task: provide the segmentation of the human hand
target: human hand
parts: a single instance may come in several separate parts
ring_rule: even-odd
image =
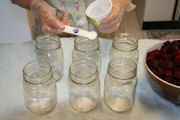
[[[119,28],[121,20],[125,11],[126,11],[126,9],[130,2],[130,0],[112,0],[112,10],[109,16],[102,20],[102,21],[98,27],[98,30],[104,33],[110,33],[115,31]]]
[[[71,20],[69,20],[69,13],[64,11],[62,13],[59,17],[60,17],[60,21],[57,19],[56,14],[56,9],[52,7],[47,3],[43,0],[33,0],[31,4],[31,10],[33,11],[35,15],[39,20],[41,24],[41,29],[43,33],[53,33],[57,34],[62,32],[61,31],[65,29],[65,25],[67,25],[71,23]]]

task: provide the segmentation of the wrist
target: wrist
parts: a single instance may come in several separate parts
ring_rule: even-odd
[[[131,0],[112,0],[113,7],[117,8],[126,9],[128,5],[129,5]]]
[[[117,1],[116,0],[112,0],[112,1],[116,1],[116,2],[114,3],[116,7],[118,5],[118,6],[122,8],[120,9],[126,12],[128,12],[134,10],[136,7],[136,5],[132,3],[132,0],[118,0],[118,4],[117,3]]]
[[[45,10],[54,10],[55,8],[50,5],[44,0],[32,0],[31,6],[31,10],[36,10],[41,11],[42,9]]]
[[[29,9],[31,8],[31,4],[33,0],[12,0],[10,1],[14,4],[16,4],[24,8]]]

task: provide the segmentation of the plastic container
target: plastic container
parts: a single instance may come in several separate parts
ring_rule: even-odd
[[[97,26],[99,25],[101,21],[109,15],[112,9],[112,4],[111,0],[97,0],[93,2],[88,6],[88,7],[86,11],[86,15],[91,18],[92,22]]]

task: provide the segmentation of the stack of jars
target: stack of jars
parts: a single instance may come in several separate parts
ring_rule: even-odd
[[[96,39],[92,40],[82,37],[77,37],[74,42],[74,49],[72,55],[72,63],[69,70],[69,100],[72,107],[77,110],[82,112],[86,112],[91,110],[97,106],[100,101],[100,85],[99,74],[101,67],[101,55],[99,43],[99,39]]]
[[[56,82],[60,80],[62,78],[63,74],[63,52],[61,47],[61,43],[59,37],[55,35],[49,35],[45,34],[37,37],[35,41],[35,51],[37,59],[38,60],[26,64],[23,70],[23,75],[24,81],[23,85],[24,89],[24,94],[25,104],[28,110],[29,110],[34,113],[41,114],[49,113],[50,112],[55,108],[57,101],[57,97]]]
[[[135,93],[137,82],[137,73],[138,53],[138,42],[137,38],[132,35],[125,33],[120,33],[115,35],[112,45],[110,53],[110,60],[105,80],[104,95],[104,101],[107,106],[112,110],[117,112],[121,112],[129,110],[132,106],[134,101]]]
[[[42,35],[36,38],[36,46],[35,50],[37,57],[38,61],[34,61],[26,64],[23,70],[24,84],[24,92],[25,104],[28,109],[32,112],[40,114],[44,114],[52,111],[55,107],[57,102],[56,87],[56,82],[62,78],[63,74],[63,54],[60,40],[57,36],[53,35]],[[107,72],[105,79],[104,94],[104,101],[107,106],[112,110],[116,112],[121,112],[129,110],[132,107],[134,99],[137,80],[136,73],[137,69],[138,53],[137,46],[138,48],[138,42],[136,38],[130,35],[126,34],[117,34],[114,38],[110,54],[110,60]],[[95,108],[100,102],[100,82],[99,75],[101,71],[101,53],[99,43],[99,39],[92,40],[85,38],[81,37],[77,37],[74,42],[74,48],[72,54],[72,63],[69,69],[68,87],[69,93],[69,102],[72,107],[76,110],[82,112],[87,112]]]

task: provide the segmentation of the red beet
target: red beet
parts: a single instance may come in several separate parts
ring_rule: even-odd
[[[174,59],[174,61],[176,65],[180,65],[180,55],[176,55]]]
[[[164,53],[161,53],[160,55],[161,59],[165,59],[168,58],[168,54]]]
[[[160,50],[157,49],[153,51],[148,53],[147,55],[148,57],[153,56],[157,58],[160,57]]]
[[[161,67],[159,67],[157,72],[158,72],[159,75],[162,76],[165,74],[165,70]]]
[[[180,71],[178,69],[176,72],[175,70],[174,76],[175,78],[180,79]]]
[[[173,77],[165,77],[164,80],[166,80],[168,82],[173,83],[174,79]]]
[[[173,73],[172,70],[166,69],[165,72],[165,76],[169,77],[173,77]]]
[[[161,52],[167,54],[168,52],[168,46],[164,46],[161,48]]]
[[[180,51],[179,49],[176,53],[176,55],[180,55]]]
[[[174,65],[172,60],[170,59],[164,59],[160,61],[160,66],[162,66],[164,68],[173,68]]]
[[[176,40],[172,42],[168,41],[164,43],[160,50],[157,49],[149,52],[147,54],[147,64],[154,74],[155,74],[166,81],[176,85],[180,86],[180,40]]]

